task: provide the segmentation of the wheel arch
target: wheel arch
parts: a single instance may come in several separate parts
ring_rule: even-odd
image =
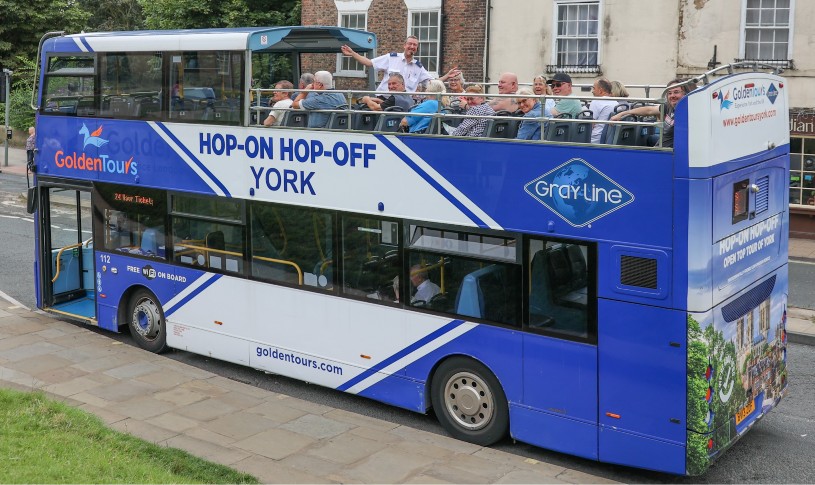
[[[136,292],[143,290],[151,294],[155,301],[160,303],[160,301],[154,292],[149,288],[141,284],[133,284],[123,292],[119,300],[117,311],[117,326],[121,332],[122,327],[128,327],[128,308],[133,297]]]

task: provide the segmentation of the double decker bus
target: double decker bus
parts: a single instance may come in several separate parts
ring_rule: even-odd
[[[116,332],[128,329],[139,346],[154,352],[175,348],[303,380],[423,413],[433,410],[445,429],[456,438],[487,446],[505,437],[598,461],[681,474],[700,474],[776,405],[786,392],[786,333],[789,134],[786,81],[777,74],[731,66],[699,76],[674,111],[674,147],[629,142],[643,125],[659,138],[661,123],[611,122],[621,134],[605,145],[563,136],[568,127],[591,121],[535,119],[546,126],[542,140],[449,136],[436,129],[422,135],[394,133],[383,123],[356,125],[367,114],[347,107],[332,110],[349,121],[319,129],[298,128],[305,113],[291,110],[283,127],[261,126],[267,88],[282,78],[296,79],[307,59],[333,65],[342,45],[375,56],[375,34],[333,27],[281,27],[277,28],[91,33],[48,36],[42,40],[36,101],[38,134],[35,186],[37,306],[43,310]],[[344,92],[350,104],[360,93]],[[429,113],[437,122],[449,114]]]

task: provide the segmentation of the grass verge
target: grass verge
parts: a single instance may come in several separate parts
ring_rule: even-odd
[[[42,393],[24,393],[0,388],[0,476],[0,483],[257,483],[257,479],[222,465],[208,462],[181,450],[159,446],[107,428],[99,418],[80,410],[46,398]]]

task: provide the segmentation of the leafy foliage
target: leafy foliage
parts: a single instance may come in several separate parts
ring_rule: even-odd
[[[13,70],[17,68],[19,58],[35,59],[40,38],[48,31],[64,30],[70,32],[80,31],[90,16],[78,0],[0,0],[0,10],[3,14],[3,20],[0,24],[0,64]]]
[[[220,28],[225,27],[244,27],[298,25],[300,21],[300,0],[227,0],[223,1],[203,0],[138,0],[144,12],[145,26],[150,29]]]
[[[14,72],[12,78],[11,90],[7,97],[7,101],[9,103],[9,125],[16,130],[24,130],[28,127],[34,125],[34,112],[30,106],[33,86],[34,72],[35,66],[33,60],[20,56],[15,63],[18,67]],[[0,116],[4,116],[5,112],[5,105],[0,103]]]

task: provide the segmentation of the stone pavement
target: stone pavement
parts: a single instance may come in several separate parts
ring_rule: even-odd
[[[0,387],[27,391],[39,389],[52,398],[96,414],[111,427],[158,444],[177,448],[253,475],[264,483],[613,483],[601,477],[523,457],[261,389],[224,378],[177,361],[121,343],[83,327],[52,318],[0,299]]]

